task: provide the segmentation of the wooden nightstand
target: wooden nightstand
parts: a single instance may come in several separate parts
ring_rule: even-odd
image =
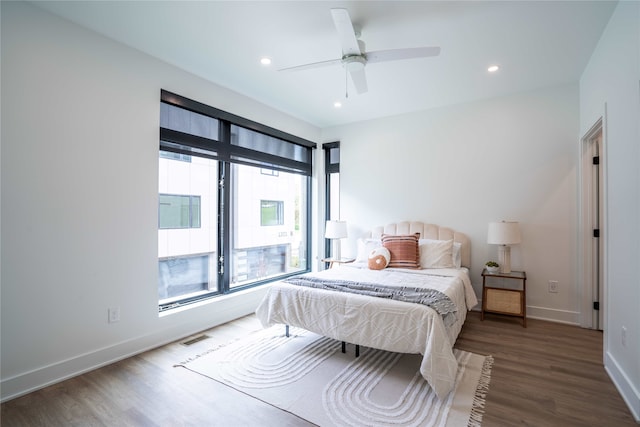
[[[355,259],[353,258],[341,258],[337,259],[331,258],[325,258],[320,260],[323,262],[329,263],[329,268],[332,268],[334,264],[338,264],[351,263],[355,261]]]
[[[526,273],[523,271],[512,271],[509,273],[490,273],[484,268],[482,273],[483,281],[483,290],[481,320],[484,320],[484,316],[485,312],[520,317],[523,319],[523,327],[526,327]]]

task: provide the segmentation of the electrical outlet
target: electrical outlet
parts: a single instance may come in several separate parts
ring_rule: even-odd
[[[549,280],[548,285],[548,292],[553,293],[558,293],[559,289],[559,286],[558,281],[553,280]]]
[[[626,347],[627,341],[627,328],[624,326],[622,326],[621,333],[621,342],[623,347]]]
[[[113,307],[108,309],[108,322],[111,323],[119,322],[120,320],[120,308],[118,307]]]

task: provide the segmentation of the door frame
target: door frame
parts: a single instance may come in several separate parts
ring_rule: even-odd
[[[578,227],[578,287],[580,298],[580,327],[605,330],[607,309],[607,251],[606,247],[607,219],[606,169],[607,165],[606,146],[606,131],[605,118],[601,116],[580,140],[578,170],[578,192],[579,204]],[[600,295],[599,302],[600,313],[593,309],[593,303],[596,299],[594,275],[594,250],[593,223],[595,215],[593,207],[596,202],[594,195],[593,150],[593,142],[601,135],[599,152],[600,160],[599,165],[601,178],[599,183],[600,191],[599,197],[601,209],[600,210],[599,225],[601,232],[599,239],[600,252],[599,257]]]

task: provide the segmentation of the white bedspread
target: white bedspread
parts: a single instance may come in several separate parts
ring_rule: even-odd
[[[465,320],[467,311],[478,303],[471,285],[467,269],[408,270],[404,269],[386,269],[378,271],[355,265],[344,265],[340,267],[308,274],[334,280],[342,279],[389,285],[425,287],[442,291],[459,307],[456,315],[457,321],[447,330],[440,315],[428,306],[355,294],[323,290],[277,282],[273,284],[256,310],[257,317],[265,328],[279,323],[295,326],[342,341],[385,350],[403,353],[418,353],[424,355],[420,371],[440,398],[446,396],[453,387],[458,367],[452,348]]]

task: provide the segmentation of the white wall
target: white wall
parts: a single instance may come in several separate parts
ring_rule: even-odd
[[[481,270],[486,261],[497,258],[497,248],[486,244],[488,222],[505,219],[520,221],[523,243],[512,248],[512,269],[527,271],[527,303],[529,316],[577,324],[578,309],[575,256],[576,250],[576,182],[578,123],[578,85],[568,85],[486,101],[404,115],[323,130],[323,141],[341,140],[341,219],[348,221],[350,237],[342,253],[355,255],[355,239],[371,227],[401,220],[427,221],[468,233],[472,241],[472,279],[477,295],[481,295]],[[561,292],[555,294],[548,293],[548,280],[558,280]]]
[[[481,265],[488,259],[496,259],[496,249],[485,244],[488,221],[514,219],[522,223],[523,243],[513,248],[513,268],[528,271],[528,311],[533,316],[577,324],[579,305],[576,278],[576,175],[579,137],[607,110],[608,222],[607,367],[633,408],[639,413],[640,365],[640,284],[639,177],[638,85],[640,52],[637,3],[621,2],[578,87],[571,84],[497,99],[321,130],[59,19],[22,2],[1,2],[2,42],[1,273],[1,384],[3,400],[46,384],[251,312],[261,295],[259,290],[224,298],[216,302],[159,318],[157,311],[157,203],[159,96],[163,88],[311,140],[341,141],[342,219],[349,221],[351,236],[343,251],[355,251],[354,237],[375,225],[404,219],[429,221],[464,231],[472,238],[472,280],[479,295]],[[107,324],[107,307],[120,306],[123,320]],[[547,280],[559,280],[560,293],[548,294]],[[620,326],[628,327],[628,347],[620,346]],[[319,201],[315,213],[321,218],[322,191],[312,197]],[[323,170],[322,151],[318,150],[316,170]],[[322,239],[316,239],[314,248],[321,249]]]
[[[160,89],[165,89],[310,140],[319,140],[319,129],[67,22],[22,2],[2,2],[2,196],[2,219],[1,384],[3,400],[57,380],[252,312],[263,291],[258,290],[219,299],[215,305],[207,304],[159,318],[157,304],[157,210]],[[121,322],[107,324],[107,308],[121,307]]]
[[[604,118],[605,180],[607,198],[606,203],[605,222],[606,292],[605,299],[605,367],[637,418],[640,422],[640,172],[640,37],[640,2],[620,2],[616,9],[583,74],[580,83],[580,131],[583,136],[600,117]],[[627,328],[626,347],[622,343],[622,327]]]

